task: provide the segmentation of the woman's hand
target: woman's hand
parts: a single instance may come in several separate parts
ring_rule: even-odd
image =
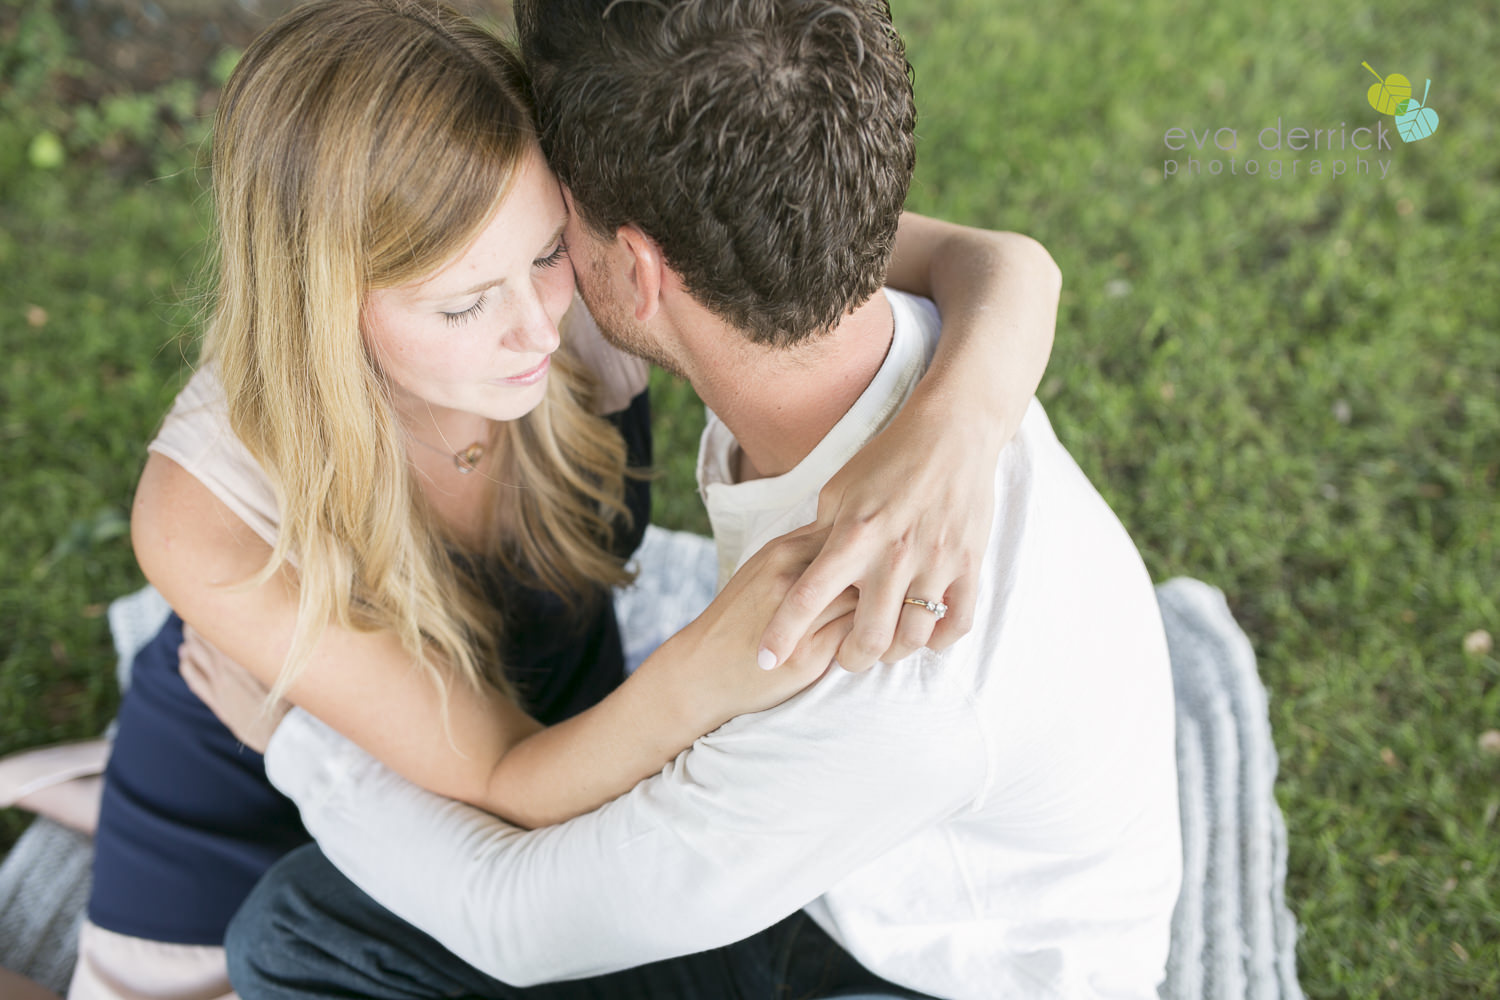
[[[804,636],[777,670],[764,669],[757,659],[760,637],[768,618],[824,542],[824,531],[812,526],[772,540],[747,561],[703,613],[662,648],[676,663],[693,665],[692,680],[680,690],[691,691],[695,704],[688,709],[716,726],[734,716],[771,708],[819,679],[834,662],[836,652],[852,628],[857,594],[850,587],[819,609]]]
[[[903,216],[888,277],[890,285],[937,301],[944,330],[928,372],[897,417],[823,488],[813,529],[828,539],[771,618],[760,643],[766,660],[780,663],[807,632],[821,610],[852,585],[860,593],[853,627],[837,653],[841,666],[862,670],[876,660],[895,661],[925,645],[940,651],[967,633],[972,623],[980,572],[992,525],[995,469],[1001,448],[1016,434],[1045,369],[1055,329],[1061,274],[1046,249],[1026,236],[970,229],[909,214]],[[948,605],[944,617],[904,601],[909,598]]]
[[[273,733],[291,707],[287,701],[267,702],[268,690],[246,670],[210,644],[190,625],[184,625],[184,641],[179,648],[179,671],[190,690],[205,703],[241,743],[263,755]]]
[[[759,669],[756,657],[761,630],[784,593],[822,543],[815,533],[796,533],[770,543],[746,563],[700,616],[660,646],[606,700],[515,745],[500,762],[492,782],[493,799],[509,803],[502,817],[528,829],[553,824],[597,807],[657,771],[693,742],[736,716],[761,711],[783,702],[824,675],[853,621],[854,593],[840,595],[812,617],[809,632],[782,667],[771,671]]]
[[[894,422],[846,465],[820,492],[816,532],[827,541],[795,583],[765,633],[766,648],[780,649],[810,611],[822,607],[836,588],[858,591],[857,609],[836,659],[847,670],[863,670],[876,661],[896,662],[925,645],[941,650],[970,630],[979,574],[992,523],[997,445],[976,429],[939,420],[931,412],[913,411],[910,419]],[[944,615],[904,602],[907,597],[948,605]]]

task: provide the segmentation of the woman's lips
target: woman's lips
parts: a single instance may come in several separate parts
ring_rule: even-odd
[[[515,375],[496,380],[502,384],[514,386],[525,386],[537,383],[546,375],[550,367],[551,360],[550,355],[543,358],[541,362],[534,368]]]

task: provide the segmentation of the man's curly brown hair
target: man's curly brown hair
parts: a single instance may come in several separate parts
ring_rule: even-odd
[[[909,65],[886,3],[867,0],[518,0],[516,12],[523,54],[533,77],[544,153],[572,192],[581,220],[607,239],[622,225],[633,223],[656,242],[695,299],[760,343],[785,347],[829,329],[882,285],[915,161],[915,109]]]

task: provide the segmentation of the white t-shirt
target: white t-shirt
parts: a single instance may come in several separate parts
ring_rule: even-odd
[[[804,907],[846,950],[885,979],[940,997],[1153,997],[1164,970],[1180,872],[1172,695],[1165,641],[1150,580],[1122,526],[1057,441],[1039,404],[1034,403],[997,467],[997,510],[972,632],[940,655],[925,651],[856,676],[835,671],[780,707],[729,721],[615,802],[565,824],[529,832],[412,786],[301,712],[288,716],[267,751],[271,779],[302,805],[304,821],[332,861],[377,900],[489,974],[517,985],[578,978],[731,943]],[[735,484],[729,478],[735,445],[726,427],[711,418],[698,465],[724,568],[736,566],[772,536],[811,521],[821,485],[900,407],[930,361],[939,323],[930,302],[888,292],[897,321],[891,351],[868,389],[818,447],[786,476]]]

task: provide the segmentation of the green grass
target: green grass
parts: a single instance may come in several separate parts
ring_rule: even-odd
[[[105,604],[142,583],[124,535],[132,490],[144,458],[143,446],[178,385],[183,354],[173,339],[189,319],[184,295],[201,253],[200,179],[183,169],[195,160],[190,140],[202,130],[164,129],[162,115],[182,110],[177,95],[122,96],[94,108],[63,108],[55,94],[72,69],[81,71],[48,8],[5,0],[0,7],[0,300],[0,536],[5,539],[0,569],[0,750],[98,733],[113,715],[117,699]],[[32,143],[44,133],[67,143],[65,162],[56,170],[39,170],[31,164]],[[24,817],[8,813],[4,833],[14,837]],[[173,139],[141,144],[146,135]]]
[[[1414,23],[1397,4],[1144,4],[1066,3],[997,9],[991,2],[954,0],[898,10],[915,66],[923,140],[912,206],[946,217],[1027,231],[1047,243],[1066,275],[1057,346],[1041,393],[1060,435],[1132,530],[1156,579],[1187,573],[1221,586],[1258,649],[1282,765],[1279,791],[1291,831],[1290,898],[1305,929],[1299,958],[1310,996],[1500,996],[1500,926],[1494,890],[1500,870],[1500,761],[1479,751],[1478,735],[1500,725],[1500,668],[1494,655],[1464,655],[1462,638],[1473,629],[1500,631],[1496,538],[1500,442],[1499,290],[1495,235],[1500,203],[1494,148],[1498,98],[1478,53],[1495,43],[1494,4],[1436,7]],[[1428,76],[1441,123],[1432,138],[1378,154],[1392,162],[1390,176],[1187,176],[1163,177],[1166,128],[1237,128],[1244,157],[1266,124],[1323,128],[1374,123],[1363,62],[1411,77],[1419,95]],[[1209,145],[1198,161],[1229,156]]]
[[[1500,995],[1500,757],[1480,751],[1479,734],[1500,727],[1500,658],[1462,648],[1470,631],[1500,632],[1497,490],[1500,486],[1500,262],[1500,172],[1494,152],[1500,100],[1489,71],[1500,12],[1494,2],[1431,7],[1415,19],[1402,4],[1071,2],[1004,6],[989,0],[908,0],[896,9],[917,74],[921,143],[912,207],[951,219],[1030,232],[1048,245],[1066,275],[1056,351],[1041,393],[1060,435],[1133,532],[1156,579],[1187,573],[1222,587],[1258,650],[1282,766],[1278,790],[1292,836],[1288,896],[1302,924],[1301,978],[1310,997],[1452,998]],[[22,25],[20,0],[0,1],[0,341],[6,348],[0,376],[0,625],[0,750],[99,731],[113,712],[112,656],[100,607],[139,582],[120,528],[147,438],[178,383],[203,217],[200,179],[182,169],[200,132],[174,92],[121,101],[91,117],[57,99],[65,44],[40,16]],[[1236,128],[1244,158],[1262,126],[1373,124],[1363,63],[1431,85],[1441,125],[1430,139],[1380,152],[1390,176],[1162,176],[1166,128]],[[687,387],[658,377],[659,522],[704,528],[690,477],[699,417]],[[27,150],[41,130],[63,138],[67,162],[52,171],[33,168]],[[142,102],[180,125],[163,140],[139,128]],[[46,310],[45,324],[28,323],[29,306]],[[1208,145],[1198,162],[1229,157]]]

